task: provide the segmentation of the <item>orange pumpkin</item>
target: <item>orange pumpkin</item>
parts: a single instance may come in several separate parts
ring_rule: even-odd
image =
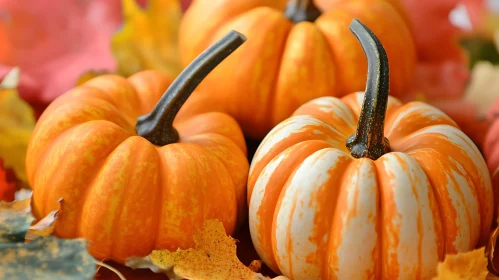
[[[246,136],[251,138],[262,139],[273,126],[291,115],[294,110],[307,101],[322,96],[340,96],[363,89],[365,84],[367,62],[361,48],[356,43],[354,37],[347,33],[349,23],[355,17],[366,23],[376,32],[385,46],[390,57],[390,67],[396,70],[391,73],[391,89],[394,94],[402,94],[412,80],[416,58],[414,45],[410,31],[400,13],[389,2],[398,2],[398,0],[344,0],[329,4],[322,14],[311,0],[222,0],[218,1],[206,0],[197,0],[192,3],[182,20],[179,40],[182,63],[187,64],[208,45],[230,29],[236,29],[248,37],[249,41],[225,61],[207,77],[196,94],[209,95],[213,102],[209,107],[198,106],[200,110],[220,110],[228,113],[237,120]]]
[[[421,102],[402,103],[397,99],[388,95],[389,71],[386,52],[375,35],[358,21],[352,21],[351,29],[362,44],[368,59],[368,79],[365,92],[353,93],[342,98],[326,97],[315,99],[303,105],[289,118],[277,125],[264,139],[252,160],[248,181],[249,221],[252,240],[262,260],[274,270],[294,279],[430,279],[436,272],[437,263],[448,253],[466,251],[487,240],[493,216],[493,199],[491,182],[485,162],[477,148],[449,117],[434,107]]]
[[[66,93],[52,103],[38,121],[28,148],[27,171],[33,194],[33,212],[38,219],[57,208],[58,199],[63,198],[63,208],[55,230],[56,235],[65,238],[84,237],[90,241],[90,253],[97,258],[109,258],[121,263],[129,256],[145,256],[157,247],[172,250],[193,246],[192,234],[207,219],[220,219],[229,235],[246,216],[246,182],[249,165],[243,135],[235,120],[224,113],[212,112],[181,119],[174,117],[184,102],[208,72],[246,40],[234,30],[203,53],[172,82],[170,78],[156,71],[143,71],[127,79],[114,75],[99,76]]]

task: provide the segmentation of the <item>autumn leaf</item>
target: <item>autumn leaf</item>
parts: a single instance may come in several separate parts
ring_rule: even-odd
[[[12,168],[17,178],[26,183],[27,179],[25,168],[25,162],[27,147],[33,130],[35,125],[35,121],[32,108],[24,101],[20,98],[16,90],[19,79],[19,68],[14,68],[4,79],[0,85],[0,156],[6,168]]]
[[[90,70],[86,72],[79,76],[78,80],[77,80],[75,85],[78,86],[79,86],[92,79],[98,76],[109,74],[110,74],[114,73],[110,71],[104,71],[106,70],[100,71]]]
[[[10,202],[14,200],[15,198],[15,193],[17,189],[16,184],[16,183],[9,178],[8,173],[5,169],[3,165],[3,162],[0,158],[0,201],[5,201]]]
[[[431,0],[403,0],[407,10],[411,12],[407,13],[412,23],[412,28],[415,39],[416,47],[418,54],[419,61],[452,61],[465,59],[464,51],[459,45],[459,39],[463,32],[460,28],[456,27],[449,19],[449,15],[461,1],[459,0],[441,0],[437,1]]]
[[[31,103],[42,103],[47,104],[61,94],[73,87],[79,76],[87,70],[113,70],[116,64],[109,46],[112,34],[118,29],[122,21],[120,0],[69,1],[65,0],[52,0],[48,6],[45,0],[35,0],[29,1],[29,8],[26,8],[26,2],[15,0],[0,0],[0,65],[11,67],[19,66],[22,71],[20,94],[24,99]],[[27,81],[29,85],[25,85],[23,81]]]
[[[148,268],[157,273],[165,273],[171,280],[180,279],[206,280],[213,279],[227,280],[238,279],[258,280],[271,279],[251,270],[259,267],[258,263],[253,262],[250,269],[240,262],[236,255],[236,240],[229,236],[227,236],[222,223],[216,220],[209,220],[204,223],[204,228],[194,236],[195,248],[173,252],[166,250],[153,250],[150,255],[143,258],[131,258],[126,261],[126,265],[133,268]],[[288,279],[282,276],[274,279]]]
[[[146,9],[141,8],[134,0],[123,0],[124,25],[120,31],[113,36],[112,41],[112,47],[113,53],[118,62],[118,72],[124,76],[128,76],[145,69],[155,69],[171,75],[176,76],[181,70],[177,45],[177,40],[181,16],[182,14],[180,4],[178,0],[150,0]]]
[[[30,212],[30,196],[21,200],[17,200],[11,203],[0,202],[0,279],[93,279],[96,270],[95,261],[87,251],[87,241],[80,239],[60,239],[51,235],[51,230],[57,215],[52,213],[36,225],[31,226],[34,219]],[[32,239],[29,243],[24,242],[26,237],[30,230]]]
[[[498,279],[489,274],[487,267],[487,259],[484,254],[485,248],[483,247],[469,252],[446,256],[444,262],[439,262],[437,269],[438,275],[432,279],[435,280],[445,280],[449,279],[456,280],[473,280]]]
[[[472,68],[471,78],[465,94],[465,99],[472,101],[478,106],[480,114],[484,116],[491,105],[495,103],[499,98],[499,67],[487,61],[480,61]]]

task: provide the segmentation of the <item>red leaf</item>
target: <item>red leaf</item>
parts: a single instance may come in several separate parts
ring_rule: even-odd
[[[441,0],[437,1],[431,0],[403,0],[409,13],[408,14],[413,24],[412,28],[415,38],[418,56],[421,61],[436,61],[457,60],[459,61],[464,59],[464,54],[463,49],[459,47],[458,42],[460,36],[464,33],[449,21],[449,15],[454,8],[463,1],[457,0]]]
[[[120,0],[104,0],[82,1],[52,0],[48,6],[46,1],[40,0],[29,1],[29,8],[26,8],[26,2],[15,0],[0,0],[0,40],[2,46],[0,50],[0,64],[7,66],[19,66],[23,75],[22,80],[29,80],[28,85],[24,85],[21,80],[20,95],[29,102],[40,103],[48,103],[61,94],[75,85],[76,80],[80,75],[88,70],[107,70],[115,68],[115,62],[110,50],[109,44],[111,35],[119,26],[121,22],[121,5]]]
[[[13,173],[9,170],[4,169],[2,160],[0,158],[0,201],[6,201],[11,202],[13,201],[15,197],[15,193],[17,190],[15,182],[13,177],[14,177]]]

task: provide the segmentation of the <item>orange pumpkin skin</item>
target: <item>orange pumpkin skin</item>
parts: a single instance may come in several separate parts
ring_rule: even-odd
[[[234,119],[225,114],[216,112],[175,119],[174,125],[180,136],[179,142],[163,146],[156,146],[136,134],[134,125],[137,117],[150,111],[173,80],[157,71],[143,71],[127,79],[112,75],[100,76],[64,94],[49,106],[38,121],[28,148],[27,172],[33,191],[33,212],[37,219],[58,208],[57,200],[63,198],[62,210],[55,231],[56,235],[65,238],[83,237],[91,241],[89,248],[92,255],[99,259],[110,258],[121,263],[129,256],[145,256],[157,247],[172,250],[193,246],[192,233],[202,224],[204,219],[218,218],[230,234],[244,218],[246,211],[246,183],[248,167],[245,142],[241,131]]]
[[[322,96],[342,96],[354,91],[363,90],[365,85],[367,61],[354,36],[349,33],[348,26],[353,18],[358,18],[371,28],[380,38],[390,57],[391,77],[391,90],[394,95],[402,94],[412,79],[416,58],[413,40],[410,31],[401,15],[386,0],[349,0],[333,5],[314,22],[301,22],[294,25],[283,13],[287,0],[223,0],[219,1],[197,0],[192,3],[182,20],[179,39],[182,63],[187,64],[208,45],[230,29],[238,30],[248,38],[248,42],[227,59],[204,80],[196,94],[209,95],[213,101],[211,106],[206,106],[200,110],[220,110],[228,113],[237,120],[247,137],[262,139],[271,128],[292,114],[294,110],[307,101]]]
[[[346,139],[355,132],[364,94],[356,93],[342,98],[324,97],[313,100],[303,105],[289,118],[275,127],[260,144],[251,164],[248,182],[249,218],[252,240],[262,260],[274,270],[294,279],[430,279],[436,272],[437,263],[448,253],[466,251],[487,240],[493,216],[493,192],[486,164],[478,149],[450,118],[436,108],[421,102],[402,103],[392,96],[388,100],[384,133],[389,140],[392,151],[373,161],[367,158],[354,159],[345,145]]]

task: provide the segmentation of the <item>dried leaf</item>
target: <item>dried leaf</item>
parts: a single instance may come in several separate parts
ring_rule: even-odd
[[[118,72],[124,76],[128,76],[145,69],[155,69],[171,75],[176,76],[181,70],[177,45],[177,40],[181,16],[181,8],[178,0],[150,0],[146,9],[142,9],[134,0],[123,0],[124,25],[120,32],[116,33],[112,39],[112,51],[118,62]]]
[[[157,273],[161,272],[166,274],[171,280],[182,279],[204,280],[215,279],[228,279],[226,280],[238,279],[242,280],[271,279],[258,273],[243,265],[236,256],[236,240],[229,236],[227,236],[222,223],[216,220],[209,220],[205,222],[203,230],[199,232],[194,236],[195,248],[173,252],[166,250],[154,250],[150,255],[143,258],[131,258],[126,261],[126,265],[133,268],[148,268]]]
[[[487,279],[489,273],[487,269],[487,259],[484,253],[484,247],[469,252],[456,254],[457,255],[446,255],[444,262],[439,263],[437,268],[438,276],[433,278],[435,280],[453,279],[458,280],[460,279],[465,280],[483,280]]]
[[[3,160],[5,167],[13,169],[18,179],[26,183],[27,179],[25,167],[26,150],[33,130],[35,125],[35,121],[32,108],[18,96],[16,89],[17,84],[19,80],[19,68],[14,68],[4,79],[0,85],[0,156]]]
[[[22,86],[19,94],[30,103],[42,103],[47,104],[61,94],[73,87],[79,76],[89,69],[114,69],[116,63],[111,53],[109,45],[111,37],[122,22],[120,0],[102,0],[82,1],[50,0],[50,7],[45,0],[31,0],[27,9],[25,1],[11,0],[0,0],[0,43],[0,64],[6,66],[19,66],[22,70]],[[23,79],[27,81],[29,85],[24,85]]]
[[[58,215],[52,214],[34,226],[30,227],[33,220],[29,207],[30,197],[23,200],[10,203],[0,202],[0,279],[93,279],[96,270],[95,261],[87,251],[87,241],[80,239],[65,240],[49,235],[54,221]],[[27,233],[31,230],[33,240],[28,243],[24,243]]]
[[[54,229],[56,221],[62,205],[62,199],[60,199],[59,202],[59,209],[57,210],[52,211],[45,217],[39,221],[34,225],[30,226],[30,227],[27,232],[25,238],[25,240],[29,241],[33,240],[38,237],[51,235]]]

